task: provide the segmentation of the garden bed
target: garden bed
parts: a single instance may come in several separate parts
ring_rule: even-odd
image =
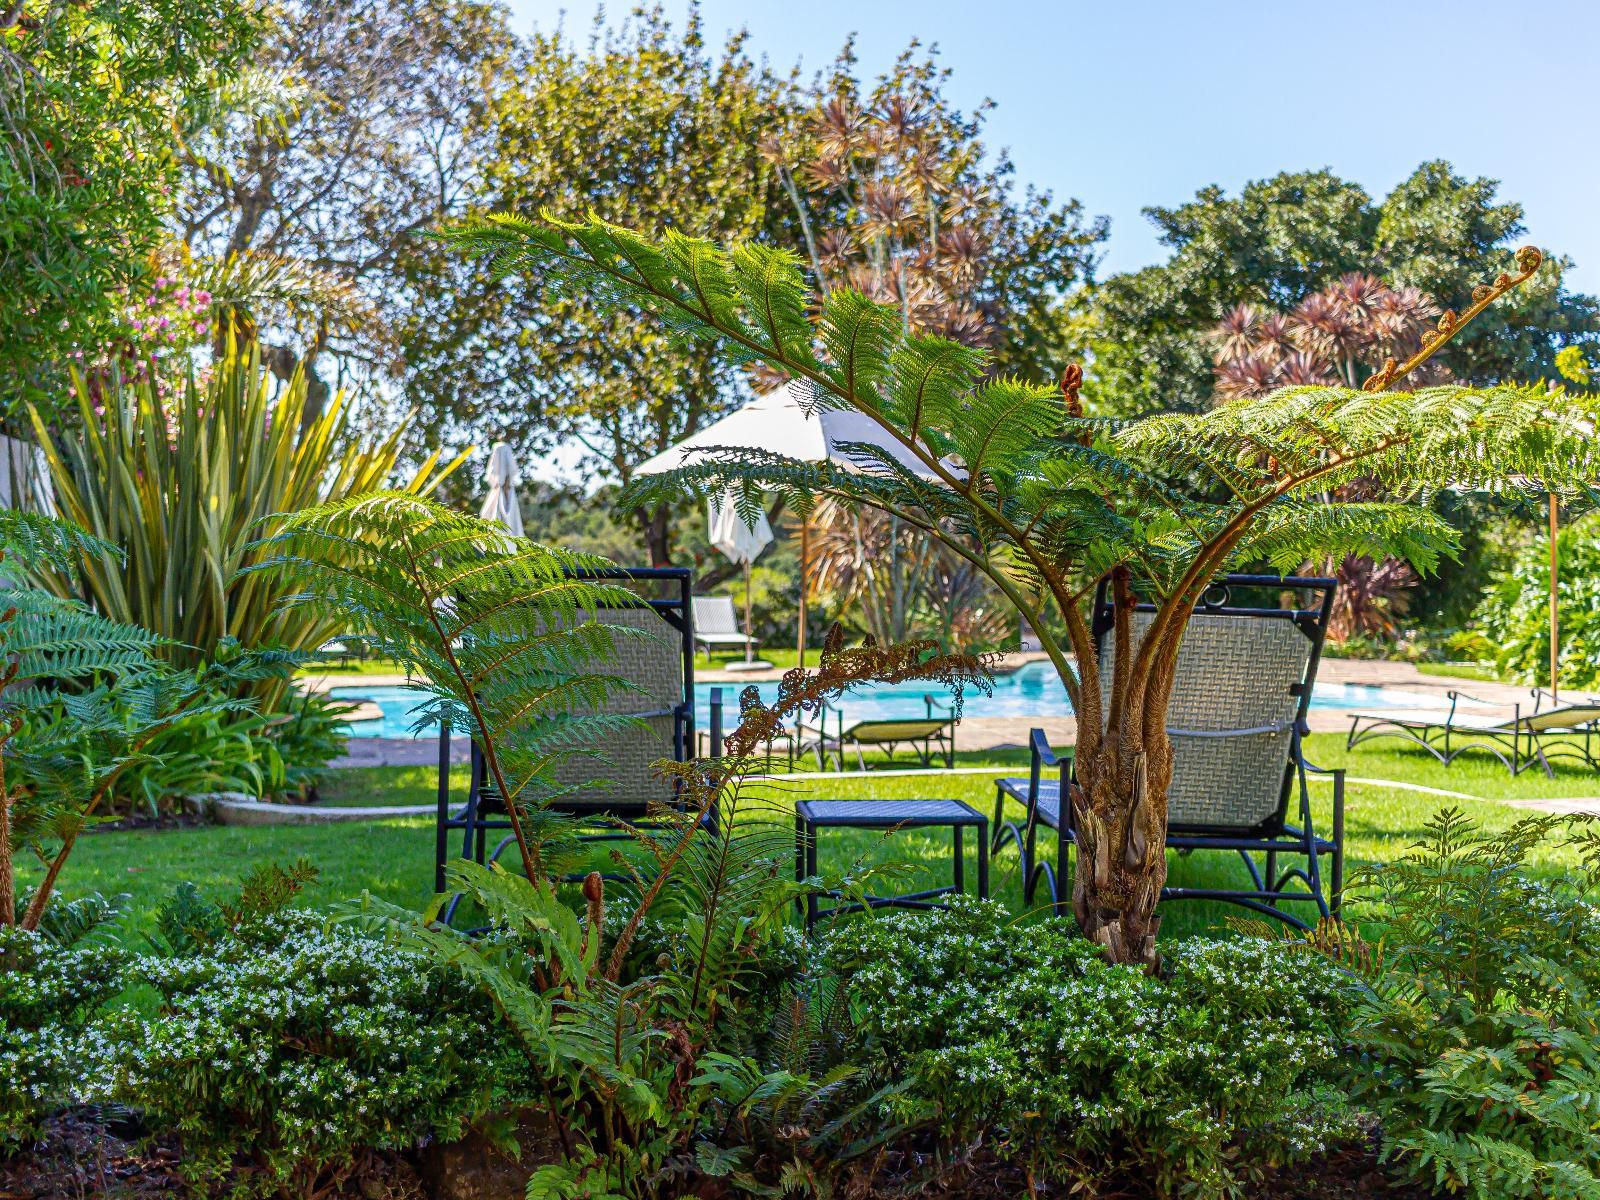
[[[174,1137],[152,1137],[135,1115],[82,1105],[50,1116],[37,1144],[0,1162],[0,1200],[144,1200],[148,1197],[194,1195],[178,1172],[182,1152]],[[523,1200],[527,1169],[475,1139],[451,1147],[425,1146],[413,1152],[371,1152],[360,1156],[344,1180],[319,1200]],[[864,1196],[916,1196],[924,1200],[1010,1200],[1027,1194],[1027,1175],[980,1146],[959,1163],[944,1162],[923,1147],[891,1147],[882,1157],[870,1191],[846,1193]],[[1380,1164],[1376,1128],[1364,1139],[1290,1167],[1270,1172],[1240,1200],[1436,1200],[1442,1193],[1392,1179]],[[1131,1200],[1151,1195],[1136,1177],[1113,1182],[1103,1196]],[[715,1182],[691,1194],[709,1200],[736,1195]],[[1071,1193],[1043,1185],[1040,1198],[1067,1197]]]

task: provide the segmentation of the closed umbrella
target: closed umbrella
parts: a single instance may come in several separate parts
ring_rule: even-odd
[[[731,562],[743,566],[745,587],[745,614],[746,657],[743,663],[729,665],[730,670],[767,668],[770,663],[754,659],[751,639],[752,619],[751,578],[753,562],[773,539],[772,530],[764,512],[757,513],[754,525],[748,524],[738,512],[734,495],[711,497],[708,510],[709,537],[711,544]]]
[[[497,521],[518,537],[524,535],[524,524],[516,493],[521,478],[515,457],[509,446],[503,442],[497,442],[492,449],[487,475],[487,495],[479,514],[484,520]]]

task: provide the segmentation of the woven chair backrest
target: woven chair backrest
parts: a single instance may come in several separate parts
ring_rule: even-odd
[[[651,608],[602,609],[593,615],[605,624],[645,630],[653,637],[617,636],[613,656],[597,663],[595,669],[628,678],[639,690],[614,693],[600,712],[640,716],[639,722],[597,742],[593,754],[573,755],[558,768],[555,781],[562,786],[584,785],[559,799],[557,806],[564,809],[637,809],[651,803],[673,800],[673,784],[658,777],[653,763],[677,757],[675,708],[684,703],[683,636]]]
[[[1295,686],[1305,683],[1314,644],[1292,620],[1278,617],[1200,611],[1192,616],[1181,646],[1167,719],[1173,750],[1173,777],[1169,792],[1169,827],[1178,832],[1227,834],[1281,829],[1285,808],[1293,724],[1300,703]],[[1134,644],[1138,644],[1154,614],[1136,611],[1133,618]],[[1109,663],[1109,631],[1102,636],[1102,661]],[[1103,704],[1109,700],[1110,670],[1102,678]]]
[[[726,596],[705,596],[692,598],[694,628],[697,633],[715,635],[738,635],[743,633],[739,628],[733,598]]]

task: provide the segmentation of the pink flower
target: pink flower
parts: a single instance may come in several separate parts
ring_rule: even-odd
[[[200,290],[193,293],[193,298],[196,304],[202,307],[209,305],[212,299],[212,294],[205,290]]]
[[[139,330],[143,328],[143,321],[139,318],[132,318],[129,325],[135,330]]]

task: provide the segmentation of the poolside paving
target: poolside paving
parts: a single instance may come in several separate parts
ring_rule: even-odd
[[[1530,691],[1525,687],[1422,674],[1413,663],[1331,658],[1322,661],[1318,678],[1324,683],[1378,686],[1411,692],[1430,701],[1426,708],[1449,709],[1449,692],[1460,691],[1487,706],[1472,710],[1486,715],[1509,716],[1513,705],[1530,703]],[[1053,744],[1068,744],[1076,737],[1073,717],[986,717],[969,715],[957,726],[955,742],[959,751],[974,751],[1026,746],[1030,728],[1042,727]],[[349,738],[345,755],[330,764],[336,767],[433,764],[437,761],[437,743],[426,738]],[[404,675],[331,675],[306,680],[315,691],[337,686],[394,686],[406,683]],[[1350,710],[1319,707],[1310,711],[1309,722],[1314,732],[1343,732],[1349,728]],[[733,673],[700,668],[696,673],[697,682],[748,682],[779,678],[783,672]],[[466,761],[467,745],[465,738],[452,739],[452,761]],[[1009,654],[1002,669],[1010,669],[1043,656]],[[1600,802],[1583,800],[1570,803],[1592,805]]]

